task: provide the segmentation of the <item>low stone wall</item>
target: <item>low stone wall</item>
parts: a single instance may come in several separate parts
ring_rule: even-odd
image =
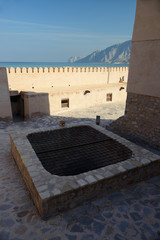
[[[132,155],[128,159],[115,164],[113,164],[73,176],[60,176],[51,174],[43,168],[43,167],[27,138],[27,134],[33,133],[33,130],[29,130],[13,133],[10,135],[11,145],[11,152],[15,160],[35,204],[41,216],[45,220],[52,215],[56,215],[64,211],[67,211],[75,207],[104,195],[109,192],[116,191],[127,186],[128,184],[132,184],[138,181],[144,180],[159,174],[160,170],[160,156],[138,146],[108,131],[101,127],[94,124],[86,124],[122,144],[132,151]],[[34,132],[38,132],[54,130],[61,128],[58,126],[50,128],[45,128],[34,130]],[[66,125],[66,127],[71,127],[75,126],[86,125],[84,121],[78,124],[71,123]]]
[[[132,93],[128,93],[127,98],[126,105],[125,116],[121,117],[110,125],[110,128],[114,131],[124,136],[130,135],[131,138],[136,138],[151,146],[159,149],[160,147],[160,98]]]

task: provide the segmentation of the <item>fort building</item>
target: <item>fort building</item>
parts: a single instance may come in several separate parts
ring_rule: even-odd
[[[18,115],[27,119],[35,115],[48,114],[52,115],[58,111],[63,111],[67,109],[82,108],[104,103],[117,102],[125,102],[126,98],[126,88],[128,76],[128,67],[120,67],[114,68],[98,67],[84,68],[86,67],[79,68],[66,67],[62,68],[9,68],[0,68],[0,79],[1,83],[0,94],[1,95],[0,102],[0,119],[11,119]]]
[[[19,114],[26,118],[39,114],[49,114],[53,115],[56,111],[92,106],[96,104],[101,104],[107,102],[125,101],[126,93],[126,83],[128,77],[126,106],[125,115],[120,118],[111,124],[111,128],[119,134],[139,139],[151,145],[160,148],[160,82],[159,78],[160,74],[160,13],[160,1],[156,0],[152,1],[138,0],[133,34],[132,39],[132,43],[130,63],[128,76],[128,68],[72,68],[68,67],[62,68],[9,68],[0,68],[0,119],[12,119],[15,115]]]
[[[146,143],[158,148],[160,148],[160,1],[156,0],[152,1],[138,0],[137,3],[136,15],[132,40],[131,56],[130,61],[128,82],[127,89],[127,97],[125,115],[113,123],[111,125],[114,130],[124,136],[129,136],[143,141]]]

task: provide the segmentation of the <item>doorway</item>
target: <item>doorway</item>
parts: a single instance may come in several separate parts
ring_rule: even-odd
[[[18,93],[18,91],[10,91],[10,95],[11,107],[12,111],[13,121],[23,121],[24,119],[24,101],[21,94]]]

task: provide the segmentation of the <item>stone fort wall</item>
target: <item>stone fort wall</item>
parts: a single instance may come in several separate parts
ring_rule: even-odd
[[[76,88],[86,86],[103,86],[111,83],[112,84],[119,83],[120,79],[123,78],[124,82],[127,82],[128,76],[128,67],[107,68],[105,67],[84,67],[80,68],[80,67],[74,68],[70,67],[58,68],[53,68],[11,68],[7,69],[8,80],[9,88],[10,90],[27,91],[31,91],[52,92],[59,88],[65,88],[65,90],[73,87]]]
[[[2,71],[6,71],[6,76],[11,97],[12,115],[17,114],[17,112],[24,113],[25,118],[29,118],[35,115],[44,114],[49,114],[54,115],[55,112],[70,109],[81,108],[112,102],[125,102],[126,98],[126,87],[128,76],[128,67],[113,68],[99,67],[86,67],[79,68],[66,67],[62,68],[0,68],[0,76]],[[22,105],[24,105],[24,109],[22,110]]]
[[[137,3],[136,15],[133,34],[132,40],[132,44],[130,62],[130,68],[128,80],[127,91],[126,113],[125,115],[110,125],[116,132],[133,139],[137,141],[144,142],[160,150],[160,66],[160,1],[158,0],[150,1],[138,0]]]

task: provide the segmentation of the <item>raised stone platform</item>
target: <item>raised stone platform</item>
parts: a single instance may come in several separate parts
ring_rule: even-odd
[[[31,194],[33,200],[42,218],[46,219],[52,215],[55,215],[61,212],[75,207],[86,201],[94,199],[101,196],[106,192],[117,190],[124,187],[129,184],[146,179],[159,174],[160,172],[160,157],[157,155],[152,153],[147,150],[140,147],[108,131],[101,127],[94,124],[88,124],[90,126],[111,138],[122,144],[132,151],[132,156],[128,159],[124,161],[73,176],[62,176],[52,175],[44,169],[27,138],[28,134],[35,132],[42,132],[54,130],[61,127],[43,128],[34,131],[30,131],[18,132],[10,134],[11,146],[11,150],[14,158],[19,168],[23,178]],[[75,126],[84,125],[84,122],[77,124],[67,124],[66,127],[69,128]]]

